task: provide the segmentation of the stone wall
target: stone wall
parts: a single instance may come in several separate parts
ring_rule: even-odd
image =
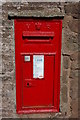
[[[0,43],[2,46],[2,65],[1,63],[2,71],[2,75],[0,71],[0,78],[2,78],[0,82],[2,81],[2,86],[1,84],[0,91],[2,88],[2,94],[0,94],[0,99],[2,96],[2,107],[0,108],[0,112],[2,109],[2,117],[5,118],[50,118],[75,118],[79,117],[78,114],[78,105],[79,101],[78,101],[80,98],[78,100],[78,79],[80,68],[79,60],[80,58],[80,43],[79,39],[80,31],[79,29],[80,25],[80,16],[79,3],[73,3],[67,2],[61,3],[55,2],[57,3],[32,3],[24,2],[26,3],[16,2],[7,2],[2,4],[2,17],[0,17],[1,20],[2,18],[2,22],[1,29],[2,27],[2,32],[0,32],[0,35],[2,35],[2,41],[0,41]],[[31,11],[32,13],[36,12],[43,12],[45,17],[45,11],[47,11],[47,14],[54,13],[56,14],[61,13],[65,14],[63,21],[62,44],[61,64],[61,77],[60,104],[60,112],[58,113],[37,114],[32,114],[20,115],[16,114],[16,89],[15,70],[15,60],[14,55],[15,57],[14,50],[15,52],[14,29],[14,20],[8,20],[8,13],[11,12],[18,14],[26,14],[27,11]]]

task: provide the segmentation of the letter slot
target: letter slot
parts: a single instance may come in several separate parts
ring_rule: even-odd
[[[27,42],[34,42],[32,43],[39,42],[51,42],[49,41],[53,40],[54,34],[54,32],[41,32],[37,31],[39,32],[35,31],[37,32],[28,31],[24,31],[22,37],[23,35],[23,40],[27,40]]]

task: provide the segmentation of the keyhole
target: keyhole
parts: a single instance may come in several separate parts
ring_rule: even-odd
[[[27,83],[27,86],[29,86],[29,83]]]

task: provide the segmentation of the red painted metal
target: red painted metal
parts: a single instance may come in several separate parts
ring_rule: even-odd
[[[16,101],[17,113],[21,114],[22,113],[30,113],[49,112],[59,112],[60,92],[60,72],[61,46],[61,42],[62,24],[62,20],[60,20],[54,19],[56,20],[50,19],[52,20],[46,19],[22,19],[18,19],[14,21],[15,25],[15,58],[16,82]],[[44,78],[40,79],[41,78],[33,78],[33,55],[44,55]],[[25,62],[25,56],[30,56],[30,61]]]
[[[41,32],[36,32],[24,31],[23,33],[23,37],[53,37],[54,36],[54,32],[43,32],[39,31]]]

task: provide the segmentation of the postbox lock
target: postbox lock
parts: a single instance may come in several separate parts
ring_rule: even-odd
[[[29,87],[29,83],[27,83],[27,87]]]

